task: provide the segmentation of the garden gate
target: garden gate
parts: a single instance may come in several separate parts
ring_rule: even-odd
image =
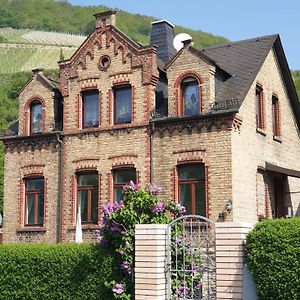
[[[205,217],[194,215],[186,215],[175,220],[168,225],[167,236],[167,247],[168,251],[167,264],[167,276],[168,300],[182,299],[203,300],[216,300],[216,271],[215,224]]]

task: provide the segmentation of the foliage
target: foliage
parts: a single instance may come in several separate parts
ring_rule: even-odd
[[[266,220],[259,222],[251,232],[247,235],[247,263],[256,283],[259,299],[264,300],[283,300],[287,299],[291,300],[295,300],[299,299],[300,291],[300,218],[293,218],[289,219]]]
[[[185,212],[185,209],[172,201],[165,201],[159,198],[160,188],[151,185],[144,188],[140,188],[131,181],[129,185],[125,186],[123,190],[123,202],[113,204],[109,203],[104,206],[102,219],[103,227],[101,231],[101,244],[109,249],[113,253],[119,267],[119,272],[115,274],[115,278],[105,285],[111,289],[114,299],[130,300],[133,293],[133,283],[134,257],[134,233],[136,224],[159,224],[168,223],[173,219]]]
[[[94,19],[93,14],[109,10],[109,8],[104,6],[75,6],[65,1],[43,0],[0,0],[0,27],[27,28],[37,30],[68,32],[78,33],[87,35],[91,33],[94,28]],[[118,27],[126,34],[138,42],[144,44],[148,44],[151,30],[151,23],[157,19],[151,17],[145,16],[138,14],[132,14],[119,10],[117,23]],[[182,31],[190,33],[193,37],[197,47],[209,46],[214,44],[227,42],[228,40],[222,37],[217,37],[211,34],[200,31],[186,29],[182,27],[177,27],[177,32]]]
[[[98,245],[86,244],[32,245],[25,244],[23,245],[4,245],[0,246],[0,277],[1,287],[0,300],[14,299],[15,300],[34,300],[41,299],[56,300],[88,300],[105,300],[110,299],[103,282],[110,280],[114,271],[114,261],[110,252],[102,248]]]
[[[300,98],[300,72],[299,70],[297,71],[292,71],[292,73],[295,85],[297,92],[299,100]]]

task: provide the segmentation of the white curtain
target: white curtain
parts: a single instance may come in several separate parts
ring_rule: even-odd
[[[76,220],[76,224],[75,239],[75,243],[81,243],[82,241],[82,234],[81,217],[81,200],[79,197],[78,206],[78,210]]]

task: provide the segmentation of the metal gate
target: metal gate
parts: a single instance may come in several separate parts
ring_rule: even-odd
[[[168,246],[167,269],[167,287],[169,300],[177,299],[208,300],[216,300],[216,270],[215,247],[215,224],[205,217],[194,215],[188,215],[179,218],[170,223],[168,227],[167,237]]]

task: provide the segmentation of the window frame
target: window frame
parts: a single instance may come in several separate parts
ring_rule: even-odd
[[[183,78],[180,83],[181,97],[181,114],[184,116],[193,116],[198,115],[202,113],[202,97],[201,88],[199,80],[195,76],[191,75],[190,75]],[[184,95],[186,86],[195,82],[197,85],[197,89],[198,97],[197,102],[198,100],[198,110],[197,114],[186,114],[185,109],[185,99]],[[189,80],[189,79],[193,79],[194,80]]]
[[[80,192],[83,191],[87,191],[87,221],[83,221],[82,214],[81,217],[81,223],[84,224],[98,224],[99,214],[98,200],[99,198],[99,175],[97,171],[81,171],[76,173],[76,177],[77,191],[76,189],[77,197],[77,201],[76,212],[78,213],[79,206]],[[79,182],[79,177],[83,175],[92,175],[92,174],[96,175],[97,179],[97,186],[91,185],[80,185]],[[92,210],[93,212],[92,205],[92,191],[97,191],[97,197],[96,201],[97,205],[96,209],[97,215],[97,220],[95,221],[92,220]],[[81,202],[81,206],[82,208],[82,204]]]
[[[25,207],[24,222],[24,226],[27,227],[42,227],[44,226],[45,216],[45,179],[42,175],[37,177],[28,177],[24,179],[25,187]],[[34,222],[32,223],[28,223],[28,196],[30,195],[34,195]],[[39,189],[29,190],[27,189],[28,183],[31,180],[37,180],[42,178],[43,182],[43,189]],[[43,222],[41,223],[38,222],[39,212],[39,195],[42,195],[43,209]]]
[[[256,124],[256,128],[259,130],[265,130],[265,120],[264,101],[264,94],[262,85],[258,84],[256,84],[255,93],[255,106]]]
[[[81,91],[81,98],[82,116],[82,123],[81,125],[83,129],[92,128],[96,128],[100,126],[100,94],[99,90],[95,89],[89,89]],[[95,94],[97,95],[98,106],[97,115],[98,120],[98,124],[89,126],[85,124],[86,117],[85,116],[86,111],[85,106],[85,96],[88,95],[92,95]]]
[[[129,182],[116,182],[115,180],[117,172],[123,171],[130,170],[134,171],[135,175],[135,181],[134,179],[130,179],[135,183],[137,183],[137,171],[135,167],[133,166],[128,166],[124,167],[114,168],[112,173],[113,183],[113,200],[114,202],[118,201],[116,198],[116,193],[115,191],[119,189],[122,189],[124,186],[125,185],[129,184],[130,180]]]
[[[114,118],[113,116],[114,121],[114,125],[116,125],[131,124],[133,121],[133,86],[129,84],[125,84],[123,85],[118,85],[113,87],[113,110]],[[117,112],[118,114],[117,107],[117,97],[116,95],[117,91],[124,89],[122,90],[129,89],[130,89],[131,104],[131,108],[130,121],[128,122],[117,122]]]
[[[181,164],[177,166],[178,182],[178,201],[181,205],[181,188],[179,187],[186,185],[191,186],[191,210],[192,208],[191,214],[196,214],[196,184],[203,184],[204,186],[204,194],[205,192],[204,200],[205,208],[204,206],[205,212],[205,216],[203,217],[207,217],[207,208],[206,197],[207,193],[206,186],[206,169],[204,164],[200,162],[194,162],[196,163],[191,163]],[[192,167],[194,166],[199,166],[204,169],[203,170],[204,174],[204,178],[196,178],[180,179],[180,169],[184,167]]]
[[[43,112],[43,104],[39,99],[35,99],[31,101],[29,107],[29,131],[30,135],[41,134],[43,131],[44,113]],[[36,132],[33,132],[33,114],[32,107],[35,105],[40,105],[41,109],[41,118],[40,131]]]
[[[275,95],[273,93],[272,98],[272,122],[273,136],[274,138],[282,136],[281,135],[280,109],[280,105],[279,98]]]

